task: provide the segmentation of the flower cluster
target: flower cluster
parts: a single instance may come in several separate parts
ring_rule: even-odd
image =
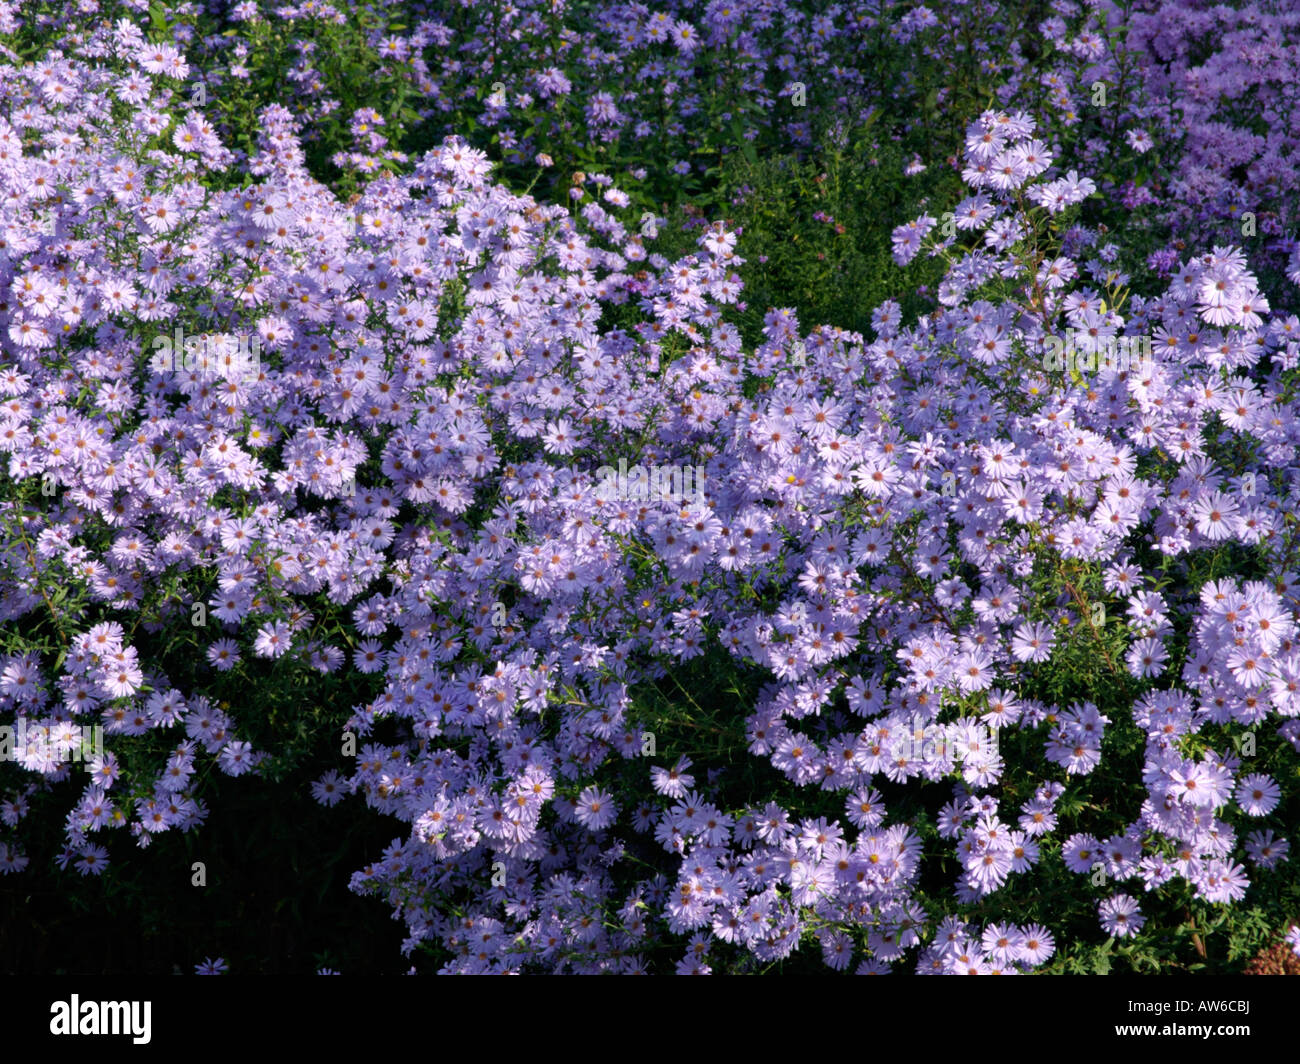
[[[102,873],[113,828],[138,841],[203,822],[202,769],[238,776],[264,766],[258,704],[217,697],[268,675],[358,676],[374,691],[336,715],[356,758],[312,788],[322,805],[355,795],[402,832],[350,885],[384,900],[449,972],[556,971],[707,971],[783,961],[812,940],[831,969],[947,973],[1027,971],[1052,960],[1060,933],[1036,919],[974,919],[1049,863],[1093,880],[1101,931],[1136,937],[1146,919],[1136,898],[1181,881],[1206,903],[1232,903],[1289,853],[1273,817],[1300,747],[1300,577],[1295,573],[1300,320],[1271,306],[1247,252],[1229,242],[1167,261],[1167,284],[1137,295],[1117,264],[1122,248],[1085,213],[1114,182],[1062,149],[1085,69],[1115,64],[1104,39],[1054,18],[1049,32],[1081,80],[1050,80],[1051,115],[1000,106],[970,123],[956,168],[967,188],[947,220],[935,205],[894,231],[895,259],[943,258],[935,310],[908,323],[898,301],[875,308],[870,337],[827,325],[805,331],[792,307],[768,308],[754,344],[737,327],[744,263],[734,226],[704,223],[694,252],[674,262],[650,251],[621,175],[573,173],[566,204],[546,204],[496,182],[488,155],[457,135],[410,159],[390,148],[376,109],[349,116],[358,152],[337,162],[375,173],[349,201],[311,176],[300,121],[282,104],[263,108],[255,151],[238,155],[173,86],[191,72],[182,48],[152,42],[125,17],[0,78],[0,453],[0,621],[32,636],[0,653],[0,713],[37,736],[100,720],[111,748],[82,768],[24,747],[24,786],[4,796],[0,872],[28,864],[16,830],[32,801],[77,778],[61,865]],[[703,107],[689,76],[704,53],[735,49],[737,78],[774,114],[796,59],[758,45],[785,5],[718,2],[694,22],[674,7],[609,6],[597,21],[620,45],[585,47],[576,66],[637,70],[647,98],[583,91],[582,118],[595,141],[653,138],[648,98],[672,100],[661,127]],[[556,105],[531,133],[508,122],[573,94],[578,71],[556,65],[576,41],[546,38],[525,3],[495,16],[492,39],[537,49],[532,79],[489,94],[483,116],[504,149],[533,157],[567,121]],[[421,49],[457,47],[447,19],[372,43],[445,108],[472,59],[422,67]],[[1067,329],[1094,353],[1116,338],[1150,337],[1151,359],[1047,375],[1044,358]],[[877,22],[817,14],[778,27],[812,65]],[[189,334],[255,339],[260,357],[153,358],[178,323]],[[636,465],[700,470],[693,493],[620,491],[608,472]],[[1122,830],[1090,832],[1082,792],[1104,770],[1126,788]],[[901,42],[935,29],[938,17],[918,5],[891,27]],[[922,887],[923,865],[938,856],[955,872],[945,899]],[[289,79],[307,91],[317,75],[307,48]],[[1151,134],[1132,124],[1117,131],[1143,156]],[[703,708],[704,677],[732,697]],[[332,6],[273,16],[331,21]],[[831,65],[837,91],[863,72]]]
[[[628,971],[647,932],[641,910],[662,911],[668,932],[695,935],[682,966],[697,971],[710,949],[741,946],[763,961],[786,956],[810,929],[835,967],[858,935],[871,953],[864,969],[898,959],[901,943],[923,926],[913,897],[920,842],[904,823],[889,829],[874,783],[962,777],[941,824],[964,864],[957,901],[975,901],[1033,867],[1051,836],[1064,784],[1047,777],[1010,828],[996,794],[1006,766],[995,750],[977,751],[958,766],[946,750],[914,758],[898,743],[916,724],[945,718],[959,738],[976,718],[1002,730],[1042,728],[1043,760],[1078,778],[1098,768],[1111,716],[1089,700],[1064,708],[1025,694],[1061,631],[1104,627],[1106,607],[1118,612],[1125,652],[1107,667],[1142,694],[1130,711],[1149,738],[1143,781],[1152,796],[1128,831],[1104,843],[1077,833],[1061,843],[1067,868],[1160,885],[1181,876],[1212,902],[1239,898],[1246,882],[1225,806],[1253,817],[1268,812],[1271,781],[1215,754],[1189,759],[1177,741],[1213,725],[1254,726],[1272,714],[1289,717],[1294,584],[1285,574],[1283,515],[1293,500],[1296,423],[1276,377],[1249,376],[1260,352],[1286,353],[1287,344],[1237,250],[1228,247],[1184,264],[1176,282],[1157,298],[1133,298],[1127,319],[1102,301],[1103,269],[1075,261],[1098,235],[1076,225],[1058,254],[1043,255],[1025,236],[1090,191],[1075,173],[1056,179],[1028,116],[990,111],[969,129],[965,179],[987,208],[968,248],[933,247],[952,256],[940,314],[904,329],[895,306],[880,307],[873,343],[823,329],[802,339],[807,365],[794,357],[800,334],[789,311],[768,314],[765,342],[749,357],[724,341],[663,374],[674,395],[690,394],[660,431],[665,446],[703,435],[715,490],[677,514],[609,512],[584,473],[570,476],[552,517],[541,503],[552,482],[543,478],[534,515],[556,523],[539,557],[566,560],[565,526],[608,563],[572,577],[584,588],[577,617],[600,617],[606,645],[581,626],[554,663],[576,706],[552,742],[510,719],[533,675],[506,664],[472,678],[470,702],[442,721],[489,722],[513,782],[485,796],[483,773],[437,749],[414,760],[377,747],[354,782],[396,811],[392,782],[431,778],[462,792],[424,815],[414,843],[400,843],[364,876],[403,898],[414,939],[436,932],[466,972],[541,960]],[[654,780],[660,797],[629,818],[681,861],[674,881],[652,880],[609,902],[622,930],[597,930],[599,901],[616,886],[609,870],[633,847],[609,788],[584,782],[609,756],[636,757],[642,736],[627,719],[642,650],[687,663],[715,639],[738,661],[772,676],[746,726],[748,749],[798,788],[844,792],[855,842],[841,824],[771,802],[736,811],[717,804],[682,763]],[[1231,542],[1255,548],[1277,584],[1229,599],[1234,627],[1218,628],[1206,595],[1162,593],[1131,559],[1139,545],[1171,560]],[[1157,338],[1147,377],[1109,369],[1057,389],[1031,369],[1062,316],[1082,330],[1152,330]],[[485,912],[451,925],[408,890],[413,882],[457,883],[426,863],[484,848],[496,854],[458,867],[480,878],[500,863],[503,905],[523,920],[512,926]],[[577,775],[578,793],[559,801],[548,853],[578,853],[573,895],[560,902],[531,872],[539,795]],[[1045,953],[975,948],[959,935],[921,966],[1024,964]],[[573,615],[578,604],[533,550],[519,560],[535,573],[524,589]],[[1197,630],[1177,687],[1161,688],[1176,618],[1190,618]],[[1234,473],[1231,487],[1210,454],[1236,433],[1258,441],[1259,456]],[[1102,902],[1102,928],[1116,935],[1137,933],[1143,919],[1128,895]],[[1266,867],[1285,856],[1285,843],[1262,831],[1246,842],[1251,860]],[[649,585],[629,539],[641,541],[667,571]],[[745,370],[771,381],[756,399],[741,390]],[[976,296],[1000,282],[1011,290],[1000,304]],[[1030,578],[1046,569],[1059,575],[1047,593]],[[1216,687],[1232,707],[1215,711],[1204,699]],[[770,605],[747,605],[744,588],[761,589]],[[1077,588],[1094,572],[1093,602]]]

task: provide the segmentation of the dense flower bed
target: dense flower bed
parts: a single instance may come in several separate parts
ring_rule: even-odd
[[[930,257],[945,271],[925,314],[907,320],[897,299],[873,307],[870,336],[745,303],[743,234],[722,216],[692,222],[689,254],[657,253],[663,219],[643,209],[708,182],[680,152],[766,144],[815,155],[823,129],[779,110],[800,69],[839,142],[914,86],[871,83],[852,57],[866,31],[942,64],[939,16],[918,4],[784,19],[798,5],[713,3],[693,22],[685,7],[574,7],[592,37],[565,30],[560,5],[514,7],[468,42],[465,10],[366,28],[386,85],[410,84],[391,119],[437,142],[424,152],[394,147],[374,106],[321,99],[329,57],[300,47],[285,104],[209,119],[229,78],[261,82],[251,42],[349,21],[341,8],[231,8],[218,35],[187,7],[104,19],[9,8],[0,27],[38,60],[4,68],[0,536],[0,722],[22,730],[5,775],[0,871],[25,871],[24,819],[67,817],[62,867],[95,876],[165,832],[202,831],[206,777],[271,771],[292,760],[254,693],[287,677],[346,677],[353,701],[323,710],[318,741],[339,763],[313,789],[327,806],[354,796],[401,831],[350,886],[384,900],[442,971],[755,971],[804,951],[834,969],[1002,972],[1082,966],[1074,939],[1121,940],[1137,968],[1160,955],[1156,935],[1248,900],[1261,879],[1282,917],[1300,745],[1300,649],[1296,649],[1297,319],[1280,301],[1299,280],[1287,63],[1259,41],[1294,38],[1290,15],[1146,12],[1121,42],[1116,7],[1060,11],[1041,25],[1041,54],[987,61],[1004,85],[1000,106],[962,115],[951,162],[963,196],[889,223],[899,266]],[[1276,129],[1248,136],[1203,84],[1245,68]],[[566,164],[555,203],[506,181],[549,153]],[[307,164],[341,108],[356,142],[322,175]],[[1205,64],[1193,45],[1218,19],[1238,27]],[[672,105],[657,111],[624,80],[649,82]],[[73,24],[85,30],[61,52],[40,37]],[[474,126],[458,103],[496,78],[520,79],[476,96]],[[1000,9],[974,5],[951,16],[997,21]],[[432,66],[429,49],[467,57]]]

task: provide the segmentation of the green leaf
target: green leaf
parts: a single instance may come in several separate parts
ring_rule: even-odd
[[[155,2],[150,4],[150,19],[152,28],[155,33],[161,37],[165,37],[168,32],[168,27],[165,9],[161,3]]]
[[[731,123],[731,129],[746,160],[751,166],[756,166],[758,162],[757,153],[752,142],[744,137],[744,132],[738,119],[733,119]]]

